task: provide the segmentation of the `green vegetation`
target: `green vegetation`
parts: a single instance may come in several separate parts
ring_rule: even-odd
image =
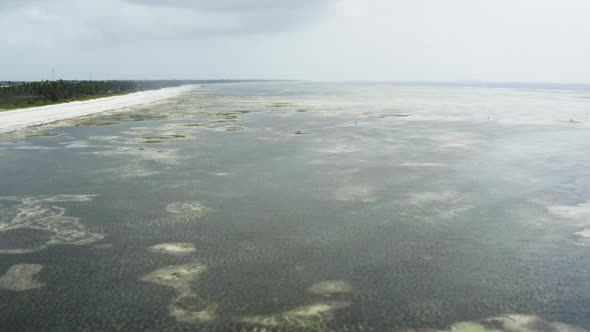
[[[141,91],[152,90],[170,87],[177,87],[182,85],[191,84],[223,83],[240,82],[243,81],[225,80],[171,80],[149,81],[76,81],[56,80],[58,81],[20,82],[0,82],[0,111],[23,108],[47,105],[73,101],[77,101],[124,94]],[[246,80],[242,82],[251,81],[252,80]]]
[[[120,93],[118,94],[100,94],[88,96],[80,96],[72,98],[66,98],[54,101],[48,100],[42,98],[38,98],[33,96],[23,96],[8,98],[0,95],[0,112],[10,110],[25,108],[36,107],[68,102],[77,101],[81,101],[104,97],[119,95],[123,95],[125,93]]]

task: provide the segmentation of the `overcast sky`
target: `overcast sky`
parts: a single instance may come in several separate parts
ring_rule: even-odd
[[[67,79],[272,78],[326,80],[468,80],[590,83],[590,0],[160,0],[0,0],[0,80],[34,80],[51,78],[51,68],[55,67],[57,77]]]

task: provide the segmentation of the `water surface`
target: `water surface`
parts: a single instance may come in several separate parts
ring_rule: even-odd
[[[590,329],[590,239],[590,149],[590,98],[582,92],[456,87],[429,87],[376,84],[330,84],[289,82],[206,85],[173,100],[92,117],[80,118],[0,137],[0,330],[56,330],[349,331],[378,331],[508,329],[507,316],[522,330]]]

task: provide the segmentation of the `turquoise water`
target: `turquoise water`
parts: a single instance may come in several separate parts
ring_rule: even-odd
[[[523,331],[590,328],[590,242],[584,233],[590,222],[590,133],[587,127],[590,99],[582,92],[527,91],[511,89],[285,82],[206,85],[174,99],[109,114],[83,118],[5,135],[0,140],[0,330],[41,330],[370,331],[510,329],[506,316]]]

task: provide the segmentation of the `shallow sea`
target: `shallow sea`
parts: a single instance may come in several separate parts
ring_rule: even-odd
[[[0,330],[90,331],[139,330],[259,331],[581,331],[590,325],[590,93],[515,89],[294,82],[203,85],[175,99],[2,135],[0,139]]]

